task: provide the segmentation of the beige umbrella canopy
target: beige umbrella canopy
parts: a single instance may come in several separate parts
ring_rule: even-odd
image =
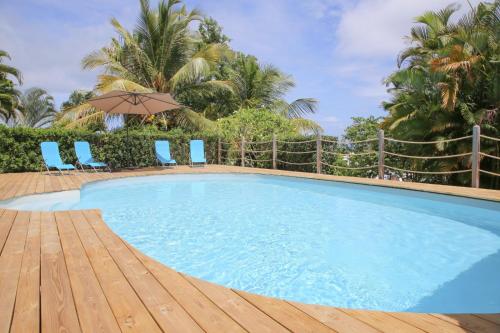
[[[164,93],[143,93],[119,91],[112,91],[88,100],[88,103],[97,108],[109,114],[123,114],[146,115],[153,115],[162,112],[182,108],[183,106],[175,101],[170,94]]]

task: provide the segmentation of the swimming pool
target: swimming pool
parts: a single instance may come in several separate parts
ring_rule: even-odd
[[[170,175],[120,179],[89,184],[79,192],[46,195],[11,201],[8,206],[27,209],[72,209],[101,208],[105,220],[116,233],[148,255],[179,271],[223,285],[265,295],[303,302],[345,307],[391,311],[438,312],[500,312],[500,203],[418,192],[352,184],[263,175],[202,174],[198,175]]]

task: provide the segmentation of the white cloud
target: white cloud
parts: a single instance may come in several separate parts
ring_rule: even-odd
[[[414,18],[426,11],[431,10],[438,10],[444,8],[452,2],[451,0],[423,0],[413,1],[391,0],[360,0],[355,6],[346,8],[342,14],[336,32],[336,37],[338,41],[337,51],[342,55],[348,56],[377,57],[395,56],[405,45],[404,36],[408,35],[412,26],[415,25]],[[464,7],[463,10],[468,9],[467,3],[463,0],[458,2]],[[472,0],[473,5],[480,0]]]

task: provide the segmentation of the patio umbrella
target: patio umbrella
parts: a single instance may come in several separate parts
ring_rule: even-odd
[[[179,109],[183,107],[183,106],[175,101],[169,93],[146,93],[119,91],[111,91],[111,92],[92,98],[87,102],[96,108],[101,110],[108,114],[141,115],[152,115],[165,111]],[[129,165],[130,163],[130,149],[128,127],[125,122],[125,126],[127,131],[127,145],[129,148]]]

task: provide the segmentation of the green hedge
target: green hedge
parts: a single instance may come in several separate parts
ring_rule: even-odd
[[[141,167],[156,165],[156,161],[154,153],[154,140],[169,139],[172,157],[177,160],[178,164],[189,164],[189,140],[194,139],[203,139],[208,163],[215,163],[217,156],[217,137],[212,134],[201,133],[197,134],[189,134],[176,132],[154,133],[148,133],[136,131],[130,131],[128,139],[124,132],[98,134],[91,132],[75,130],[55,129],[10,128],[0,125],[0,172],[14,172],[37,171],[41,170],[42,162],[40,147],[40,143],[44,141],[54,141],[58,142],[63,161],[67,163],[76,163],[76,157],[73,146],[75,141],[83,140],[88,141],[91,145],[94,157],[109,164],[113,168],[119,168],[131,165]]]

